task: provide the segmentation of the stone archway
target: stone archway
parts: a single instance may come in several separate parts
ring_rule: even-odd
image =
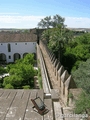
[[[0,53],[0,63],[5,63],[6,61],[6,55],[4,53]]]
[[[19,53],[15,53],[14,56],[14,61],[20,59],[21,57]]]
[[[23,59],[27,54],[29,53],[24,53],[23,55]]]

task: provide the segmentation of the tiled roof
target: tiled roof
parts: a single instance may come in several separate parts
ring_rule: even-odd
[[[35,28],[34,30],[30,30],[30,33],[25,33],[21,32],[23,33],[17,32],[12,33],[14,32],[0,32],[0,41],[1,43],[10,42],[36,42],[37,40],[37,35],[35,33]]]

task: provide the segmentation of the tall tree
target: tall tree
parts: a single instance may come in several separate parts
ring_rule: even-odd
[[[54,27],[58,27],[58,25],[62,25],[62,27],[65,27],[64,24],[65,19],[60,16],[61,15],[55,14],[57,15],[53,16],[52,26]]]
[[[47,16],[43,19],[40,19],[42,20],[38,23],[38,27],[45,28],[58,27],[58,25],[62,25],[60,26],[65,27],[64,23],[65,19],[61,17],[61,16],[56,14],[55,16],[51,17],[52,16]]]
[[[50,38],[49,36],[50,39],[49,40],[48,47],[55,53],[57,58],[58,58],[58,61],[59,59],[61,63],[62,59],[62,56],[64,45],[66,39],[64,37],[64,29],[63,31],[62,26],[59,26],[59,27],[51,29],[50,34]]]
[[[51,25],[51,16],[48,16],[43,19],[40,19],[42,20],[38,23],[38,27],[47,28],[49,28]]]

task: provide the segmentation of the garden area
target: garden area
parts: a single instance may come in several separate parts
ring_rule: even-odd
[[[35,60],[34,59],[34,55],[32,54],[27,54],[24,58],[16,60],[15,63],[6,65],[6,67],[0,66],[0,75],[2,75],[6,73],[6,74],[10,74],[8,76],[0,77],[0,88],[9,89],[33,89],[34,87],[34,76],[37,76],[38,74],[38,70],[35,70],[34,67]]]

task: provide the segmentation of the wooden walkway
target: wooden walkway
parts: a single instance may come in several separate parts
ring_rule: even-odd
[[[31,90],[25,90],[21,89],[23,90],[17,89],[18,90],[10,89],[12,90],[8,89],[7,90],[5,89],[0,89],[0,120],[54,120],[53,114],[52,101],[51,99],[44,99],[44,95],[43,90],[35,90],[37,89]],[[35,98],[36,96],[40,96],[42,100],[43,100],[47,107],[49,111],[48,113],[42,116],[36,112],[32,109],[33,105],[31,101],[31,98]]]

